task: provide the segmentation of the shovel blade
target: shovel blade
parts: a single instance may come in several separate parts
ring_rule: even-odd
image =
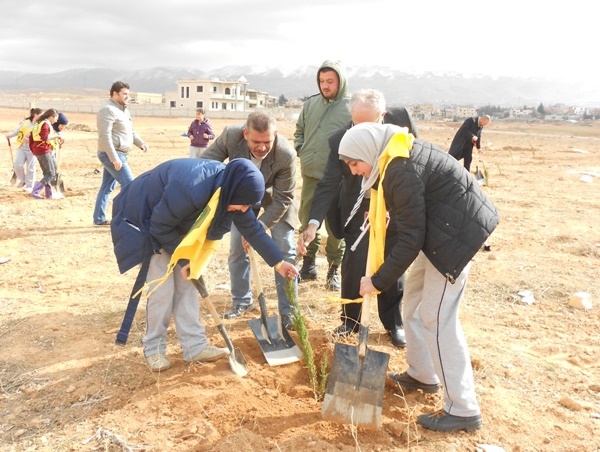
[[[364,358],[359,357],[358,347],[344,344],[336,343],[331,371],[322,407],[322,416],[334,421],[377,430],[381,425],[382,406],[389,355],[385,353],[367,349]]]
[[[240,349],[236,347],[231,354],[230,352],[229,359],[230,367],[235,374],[241,377],[248,375],[247,365],[246,361]]]
[[[56,177],[52,184],[54,190],[58,192],[62,195],[64,195],[64,191],[65,191],[64,187],[64,183],[61,175],[59,172]]]
[[[287,364],[299,361],[301,357],[301,352],[297,345],[296,345],[286,329],[282,327],[279,318],[275,316],[267,317],[265,324],[261,319],[252,319],[248,321],[250,327],[258,342],[267,362],[271,366],[275,366]]]
[[[474,176],[475,179],[479,185],[486,185],[486,178],[484,174],[480,171],[478,167],[476,167],[476,170]]]
[[[10,180],[11,185],[15,185],[17,181],[17,177],[15,172],[13,170],[12,176]]]

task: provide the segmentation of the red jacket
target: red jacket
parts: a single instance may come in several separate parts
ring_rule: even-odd
[[[41,123],[41,126],[38,122],[34,127],[29,137],[29,145],[31,152],[35,155],[42,155],[47,154],[53,151],[53,148],[51,144],[48,140],[51,131],[51,127],[50,122],[46,120]]]

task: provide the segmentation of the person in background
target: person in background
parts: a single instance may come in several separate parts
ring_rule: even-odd
[[[473,149],[474,145],[481,153],[481,135],[483,128],[491,122],[491,117],[488,115],[471,117],[466,119],[456,133],[451,143],[450,148],[448,153],[457,160],[464,159],[463,163],[466,170],[470,171],[472,160]]]
[[[58,118],[59,114],[55,109],[49,109],[40,116],[34,126],[30,134],[29,141],[30,150],[36,157],[39,163],[43,173],[42,179],[33,186],[31,196],[38,199],[52,199],[52,192],[51,183],[56,179],[56,160],[54,156],[53,141],[60,138],[59,134],[55,132],[52,126]],[[41,194],[41,188],[45,189],[44,195]]]
[[[403,302],[403,318],[406,335],[406,357],[408,368],[406,372],[389,374],[390,380],[406,389],[419,389],[428,393],[438,392],[440,383],[444,386],[443,408],[439,413],[419,415],[416,422],[425,428],[438,431],[477,430],[482,424],[480,408],[476,398],[473,373],[467,344],[459,318],[459,309],[473,257],[498,224],[499,218],[495,207],[468,173],[456,160],[431,143],[416,139],[403,128],[394,125],[363,123],[348,130],[340,142],[339,156],[349,167],[352,173],[363,177],[362,191],[371,190],[369,210],[370,232],[369,267],[360,284],[361,295],[382,291],[397,283],[398,278],[410,268],[405,284]],[[387,222],[398,231],[398,238],[392,246],[385,247]]]
[[[258,218],[265,230],[270,231],[271,235],[287,262],[294,263],[296,255],[294,236],[295,228],[298,222],[297,211],[294,201],[294,196],[296,185],[296,154],[294,149],[285,137],[277,134],[275,118],[266,112],[254,112],[249,114],[245,124],[226,127],[223,132],[203,154],[203,158],[213,159],[223,161],[227,159],[244,158],[253,162],[264,176],[265,184],[265,195],[255,213],[262,207],[264,212]],[[250,284],[250,271],[249,260],[242,243],[242,237],[234,224],[231,229],[229,260],[228,260],[231,282],[232,308],[224,314],[224,318],[236,318],[254,309]],[[276,288],[278,299],[278,306],[283,326],[293,330],[292,307],[284,289],[284,279],[275,271]],[[297,295],[297,281],[294,281],[294,289]]]
[[[192,121],[187,131],[187,135],[190,140],[189,157],[192,158],[200,158],[208,146],[210,140],[215,139],[215,135],[209,120],[205,116],[205,112],[203,108],[198,108],[196,111],[196,119]]]
[[[381,91],[370,89],[356,91],[351,97],[348,106],[353,121],[332,135],[329,141],[331,150],[323,177],[317,185],[310,213],[310,219],[308,226],[298,239],[298,249],[301,255],[305,250],[305,244],[312,241],[323,220],[327,217],[330,221],[330,226],[336,237],[344,239],[347,245],[345,249],[341,267],[341,298],[346,301],[360,299],[360,279],[366,268],[369,238],[367,233],[361,238],[363,221],[368,211],[369,201],[368,196],[363,199],[350,221],[346,223],[361,191],[362,177],[353,175],[348,167],[339,158],[338,152],[340,140],[351,126],[366,122],[380,123],[393,121],[397,126],[408,127],[409,132],[416,136],[416,128],[411,116],[404,107],[396,107],[387,112],[385,99]],[[401,313],[401,302],[403,294],[404,274],[390,288],[377,295],[379,316],[395,347],[404,347],[406,342]],[[359,327],[362,303],[358,302],[351,303],[347,302],[342,305],[341,319],[343,323],[334,329],[334,335],[347,336],[358,331]],[[386,238],[386,246],[392,246],[397,239],[398,232],[392,223]],[[358,241],[355,250],[351,248]]]
[[[228,349],[216,347],[208,343],[204,325],[200,322],[198,293],[188,278],[187,265],[180,259],[181,270],[167,273],[172,255],[217,192],[218,203],[212,210],[214,215],[205,233],[205,240],[219,241],[228,232],[233,224],[259,255],[283,277],[296,278],[298,273],[294,265],[284,261],[282,254],[255,216],[253,209],[263,198],[265,187],[263,176],[249,159],[233,159],[227,165],[213,160],[188,158],[167,161],[142,174],[124,187],[114,200],[112,221],[110,225],[115,254],[121,274],[142,263],[141,269],[146,268],[148,282],[169,275],[165,282],[149,294],[146,309],[146,333],[142,341],[146,362],[152,371],[168,370],[171,364],[166,354],[167,342],[167,331],[172,315],[175,321],[176,330],[185,362],[203,362],[214,361],[228,354]]]
[[[122,188],[133,180],[133,175],[128,164],[128,156],[134,144],[146,153],[148,147],[134,131],[131,116],[127,106],[129,99],[129,85],[121,80],[113,83],[110,89],[110,99],[98,112],[97,117],[98,139],[98,150],[97,155],[104,168],[101,185],[98,192],[93,213],[93,224],[97,226],[106,226],[111,223],[106,217],[106,210],[110,194],[118,182]]]
[[[347,106],[349,96],[345,70],[339,61],[325,60],[319,68],[316,79],[320,93],[310,97],[304,102],[302,110],[297,121],[294,136],[294,146],[300,158],[302,181],[299,215],[301,224],[300,233],[304,231],[308,225],[310,211],[316,187],[323,174],[329,154],[329,136],[344,126],[351,120]],[[344,252],[344,241],[336,238],[330,229],[328,220],[324,220],[328,235],[325,249],[328,263],[328,270],[326,288],[333,291],[341,290],[338,271]],[[300,274],[302,280],[317,280],[316,259],[322,236],[317,232],[315,238],[307,248]]]
[[[21,121],[15,130],[5,135],[7,139],[15,137],[17,138],[16,142],[18,147],[14,161],[14,170],[18,180],[19,181],[17,187],[31,193],[35,182],[37,158],[32,153],[29,146],[29,137],[34,126],[37,121],[44,111],[39,108],[32,108],[28,117]]]
[[[53,148],[54,157],[57,159],[56,164],[58,166],[58,158],[57,154],[59,149],[61,148],[64,143],[64,139],[61,133],[68,124],[68,118],[61,112],[60,112],[56,121],[51,125],[56,135],[59,135],[50,142]]]

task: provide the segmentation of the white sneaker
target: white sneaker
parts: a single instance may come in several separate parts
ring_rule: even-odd
[[[203,349],[201,353],[197,355],[187,362],[210,362],[215,361],[229,354],[228,348],[220,348],[209,344]]]
[[[166,355],[162,354],[159,354],[146,357],[146,362],[149,367],[152,371],[163,371],[169,369],[171,365]]]

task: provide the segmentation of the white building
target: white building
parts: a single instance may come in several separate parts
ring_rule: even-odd
[[[248,110],[249,97],[247,88],[248,82],[243,76],[236,80],[202,79],[177,80],[177,92],[165,93],[165,106],[171,109],[194,110],[197,108],[203,108],[207,113],[213,111],[244,111]]]

